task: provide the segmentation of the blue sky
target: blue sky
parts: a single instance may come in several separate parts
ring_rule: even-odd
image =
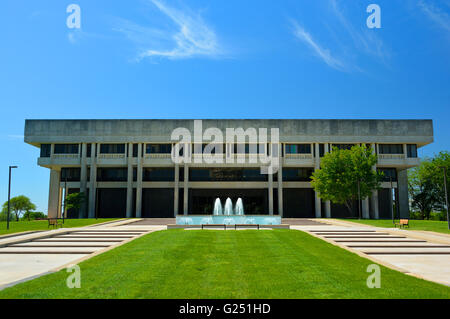
[[[5,0],[0,3],[0,105],[2,113],[0,120],[0,140],[3,146],[0,161],[0,198],[2,202],[7,198],[8,165],[19,165],[13,176],[12,195],[25,194],[37,204],[39,210],[46,211],[49,171],[36,165],[39,150],[23,142],[24,119],[57,118],[349,118],[434,119],[435,143],[420,150],[420,156],[429,156],[441,150],[449,150],[450,130],[450,0],[396,0],[346,1],[331,0],[235,1],[202,0],[182,1],[130,0],[126,1],[58,0]],[[381,9],[381,29],[370,29],[366,27],[367,5],[377,3]],[[66,7],[73,3],[81,7],[81,30],[68,29]]]

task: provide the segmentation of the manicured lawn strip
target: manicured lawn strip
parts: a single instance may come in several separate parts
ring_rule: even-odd
[[[409,220],[410,228],[402,228],[402,229],[431,231],[443,233],[450,234],[450,230],[448,229],[448,225],[447,221],[422,220]],[[373,226],[390,228],[395,227],[391,219],[385,220],[370,220],[360,219],[362,220],[355,219],[351,219],[347,221],[364,224]],[[398,220],[395,221],[398,223]]]
[[[38,278],[0,291],[0,298],[450,298],[450,288],[406,275],[381,266],[381,289],[369,289],[366,285],[368,274],[365,269],[372,262],[303,232],[292,230],[251,230],[239,231],[189,230],[166,230],[152,233],[81,263],[81,289],[68,289],[65,281],[70,274],[64,271]]]
[[[43,230],[53,229],[53,227],[48,227],[48,220],[37,220],[35,221],[21,221],[17,222],[15,221],[11,221],[9,230],[5,229],[7,228],[6,222],[0,222],[0,235],[4,235],[22,232],[26,231]],[[67,219],[64,221],[63,228],[81,227],[110,221],[117,220],[117,218],[107,218],[103,219]]]

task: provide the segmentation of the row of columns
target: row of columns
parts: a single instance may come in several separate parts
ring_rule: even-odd
[[[97,166],[95,152],[97,145],[96,143],[91,143],[91,164],[90,175],[89,200],[84,205],[81,210],[81,217],[85,217],[94,218],[96,213]],[[55,169],[51,169],[50,176],[49,204],[48,209],[49,217],[58,217],[61,207],[60,171]],[[129,142],[128,147],[127,165],[128,169],[127,190],[126,217],[133,217],[133,144]],[[399,171],[398,178],[398,183],[400,216],[408,216],[409,210],[407,180],[407,175],[406,170]],[[142,213],[142,178],[143,172],[142,143],[138,143],[137,171],[136,204],[136,217],[141,217]],[[87,193],[87,143],[82,143],[81,157],[80,184],[80,192]],[[281,151],[281,144],[278,144],[278,153],[280,157],[277,186],[278,192],[278,211],[281,217],[283,214],[283,191]],[[185,162],[184,167],[183,204],[183,214],[188,214],[189,170],[189,166]],[[180,165],[175,163],[174,204],[174,215],[176,216],[179,212],[179,171]],[[273,174],[269,174],[268,179],[269,214],[273,215],[274,211],[273,206]],[[372,195],[371,208],[375,219],[379,219],[378,192],[375,190]],[[315,216],[318,218],[322,217],[322,208],[320,196],[315,192]],[[362,212],[363,218],[370,218],[369,207],[369,198],[362,199]],[[325,201],[325,217],[331,218],[331,206],[330,201]],[[315,169],[320,169],[320,156],[315,156]],[[315,143],[315,153],[319,155],[319,143]],[[325,152],[329,152],[329,144],[325,144]],[[371,144],[374,150],[375,145]]]

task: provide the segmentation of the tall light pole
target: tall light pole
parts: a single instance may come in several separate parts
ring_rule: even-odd
[[[392,176],[390,176],[390,207],[391,211],[392,219],[393,224],[395,225],[394,211],[393,204],[393,191]]]
[[[446,168],[447,167],[443,166],[439,168],[441,168],[443,169],[444,175],[444,186],[445,198],[447,213],[448,228],[450,231],[450,226],[449,209],[448,199],[447,188],[447,175],[446,177],[447,173]]]
[[[8,203],[7,220],[7,230],[9,230],[9,226],[10,212],[10,198],[11,180],[11,170],[14,168],[18,168],[18,166],[9,166],[9,177],[8,194]]]

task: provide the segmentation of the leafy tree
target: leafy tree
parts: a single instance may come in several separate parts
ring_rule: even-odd
[[[22,218],[24,220],[28,220],[43,219],[47,218],[47,214],[46,216],[43,212],[32,212],[30,211],[25,213]]]
[[[75,209],[77,210],[81,208],[86,199],[85,194],[82,192],[78,192],[80,193],[73,193],[66,196],[64,203],[66,209]]]
[[[36,207],[31,201],[29,198],[23,195],[19,195],[10,199],[10,211],[11,215],[15,213],[16,221],[19,221],[20,216],[25,213],[36,209]],[[6,201],[3,205],[2,212],[7,212],[8,206],[8,201]],[[11,221],[11,216],[10,219]]]
[[[422,161],[420,166],[409,171],[409,191],[412,202],[412,208],[418,210],[422,219],[429,219],[430,215],[433,210],[443,210],[445,201],[443,170],[442,167],[447,167],[447,174],[449,175],[450,165],[450,153],[446,151],[442,151],[433,158],[428,158]],[[447,177],[447,184],[449,181],[449,176]]]
[[[345,204],[349,211],[352,212],[352,202],[358,199],[358,185],[361,200],[371,195],[373,190],[379,189],[382,175],[375,170],[373,170],[373,166],[377,164],[377,156],[373,153],[372,149],[365,146],[356,145],[349,150],[333,148],[332,152],[326,154],[321,161],[321,168],[317,170],[313,173],[311,184],[321,199],[330,201],[339,204]]]

